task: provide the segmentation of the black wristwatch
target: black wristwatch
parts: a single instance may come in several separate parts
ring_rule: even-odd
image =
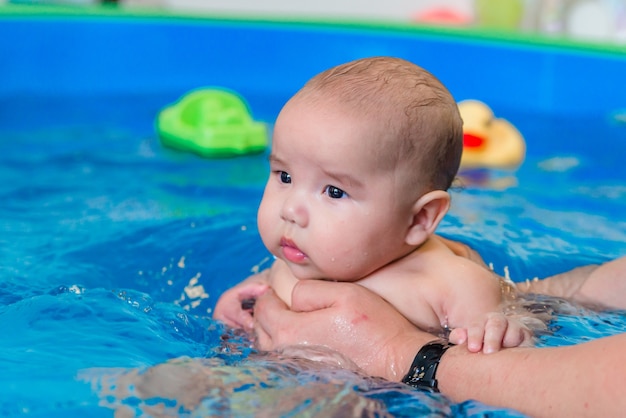
[[[437,368],[442,357],[446,350],[454,345],[443,339],[439,339],[428,343],[421,348],[415,357],[408,373],[402,380],[403,383],[413,387],[431,392],[439,392],[438,383],[435,377]]]

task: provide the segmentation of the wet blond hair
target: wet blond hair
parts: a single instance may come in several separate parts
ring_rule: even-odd
[[[462,121],[455,100],[441,82],[429,72],[406,60],[390,57],[374,57],[361,59],[331,68],[315,76],[294,96],[295,100],[303,99],[322,105],[330,103],[339,105],[352,115],[364,120],[375,120],[380,129],[378,143],[375,148],[377,165],[384,168],[395,168],[406,165],[411,175],[409,181],[422,193],[432,190],[448,190],[458,171],[463,146]]]

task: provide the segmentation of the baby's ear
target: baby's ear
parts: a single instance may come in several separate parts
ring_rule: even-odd
[[[423,195],[413,206],[413,218],[405,240],[407,244],[414,246],[420,245],[435,232],[437,227],[449,209],[450,203],[450,196],[448,192],[441,190],[434,190]]]

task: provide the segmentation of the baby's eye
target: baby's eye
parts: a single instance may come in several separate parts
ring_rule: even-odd
[[[340,189],[334,186],[328,185],[324,191],[330,198],[336,199],[340,199],[344,197],[347,197],[347,193]]]
[[[279,172],[280,176],[280,181],[287,184],[291,183],[291,178],[290,174],[284,171],[281,171]]]

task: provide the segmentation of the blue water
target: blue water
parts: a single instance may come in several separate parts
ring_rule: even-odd
[[[447,416],[520,415],[474,402],[455,404],[441,396],[412,391],[406,387],[309,362],[254,352],[244,336],[229,334],[209,317],[219,293],[246,277],[254,267],[262,266],[269,260],[254,224],[267,168],[265,154],[229,160],[208,160],[162,148],[152,128],[156,112],[182,92],[144,96],[81,98],[34,97],[0,101],[0,321],[3,325],[0,341],[0,416],[112,416],[115,408],[133,415],[153,416],[162,407],[167,413],[194,416],[415,416],[420,415]],[[514,280],[552,274],[580,265],[626,255],[626,168],[620,157],[626,154],[626,127],[602,118],[559,120],[542,115],[507,114],[527,138],[529,150],[525,164],[515,173],[488,173],[490,186],[469,185],[454,192],[452,210],[439,232],[474,245],[500,274],[506,266]],[[621,312],[596,312],[568,305],[550,325],[555,334],[541,337],[541,345],[563,345],[626,331],[626,315]],[[271,123],[283,98],[248,97],[257,118]]]

